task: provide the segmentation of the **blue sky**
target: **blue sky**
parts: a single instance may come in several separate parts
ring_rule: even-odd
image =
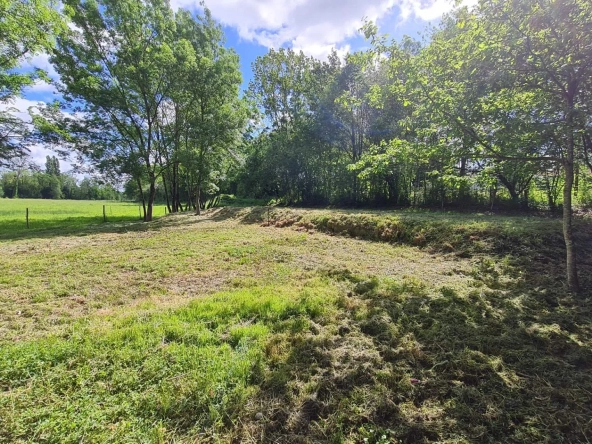
[[[252,78],[251,65],[257,57],[263,55],[271,48],[290,47],[321,59],[325,58],[334,47],[340,55],[366,48],[367,43],[358,31],[365,18],[377,22],[380,32],[399,40],[403,35],[419,38],[429,24],[436,24],[443,14],[451,10],[453,6],[452,0],[210,0],[206,2],[215,18],[223,25],[228,46],[234,48],[240,57],[244,89]],[[12,105],[15,113],[27,119],[27,108],[41,102],[50,102],[58,98],[52,86],[41,82],[26,91],[24,97],[17,99]],[[52,78],[59,80],[48,61],[46,55],[40,54],[27,61],[27,68],[36,67],[46,70]],[[199,11],[199,0],[170,0],[172,7]],[[32,158],[42,165],[46,155],[52,153],[42,147],[33,147]],[[463,4],[472,4],[476,0],[465,0]],[[68,166],[64,164],[62,170],[68,170]]]

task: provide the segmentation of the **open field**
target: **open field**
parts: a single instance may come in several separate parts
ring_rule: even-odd
[[[590,302],[565,293],[561,223],[556,219],[420,212],[368,212],[250,208],[210,209],[204,216],[170,215],[148,224],[124,220],[106,224],[96,223],[61,232],[54,226],[44,230],[0,234],[0,442],[371,442],[457,442],[586,442],[592,439],[592,323]],[[582,281],[590,294],[592,270],[592,224],[581,219],[576,226],[580,247]]]
[[[40,199],[0,199],[0,239],[12,238],[20,236],[26,237],[32,233],[43,235],[55,231],[59,233],[74,232],[87,229],[97,229],[94,225],[103,224],[103,205],[106,206],[107,222],[128,222],[142,219],[138,204],[113,201],[48,200]],[[165,214],[165,207],[161,205],[154,208],[154,216],[159,217]],[[29,207],[29,229],[26,225],[26,211]]]

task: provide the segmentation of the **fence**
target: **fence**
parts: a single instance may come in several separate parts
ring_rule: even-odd
[[[19,231],[25,229],[57,228],[114,222],[135,221],[143,219],[143,211],[142,206],[135,203],[126,203],[103,201],[69,201],[26,199],[0,199],[0,232]],[[153,209],[153,218],[163,217],[167,213],[165,205],[155,205]]]

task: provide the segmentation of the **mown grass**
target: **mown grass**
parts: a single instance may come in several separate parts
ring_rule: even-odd
[[[300,331],[326,311],[335,295],[324,283],[312,280],[299,287],[261,287],[220,293],[177,309],[148,315],[109,319],[108,325],[76,325],[68,335],[4,346],[0,358],[0,440],[7,442],[27,441],[80,442],[164,441],[178,436],[222,436],[262,377],[265,343],[272,332]]]
[[[34,237],[0,242],[0,441],[13,442],[474,442],[587,442],[592,426],[592,326],[589,300],[568,294],[564,288],[560,223],[554,219],[402,212],[348,212],[267,208],[239,209],[210,210],[205,216],[172,215],[150,224],[116,224],[77,236]],[[591,232],[588,222],[578,223],[582,277],[589,295]]]
[[[100,225],[105,223],[103,216],[103,204],[106,208],[106,223],[138,221],[141,217],[140,209],[138,204],[112,201],[86,201],[64,200],[24,199],[0,199],[0,239],[8,239],[28,236],[62,234],[69,232],[76,233],[81,230],[94,229],[96,225]],[[165,214],[165,207],[161,205],[154,208],[154,217],[159,217]],[[29,229],[26,224],[26,208],[29,208]]]

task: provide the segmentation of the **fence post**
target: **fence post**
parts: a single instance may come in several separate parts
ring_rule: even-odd
[[[26,225],[28,229],[29,227],[29,208],[26,208]]]
[[[103,219],[105,223],[107,219],[106,218],[106,205],[103,205]]]

